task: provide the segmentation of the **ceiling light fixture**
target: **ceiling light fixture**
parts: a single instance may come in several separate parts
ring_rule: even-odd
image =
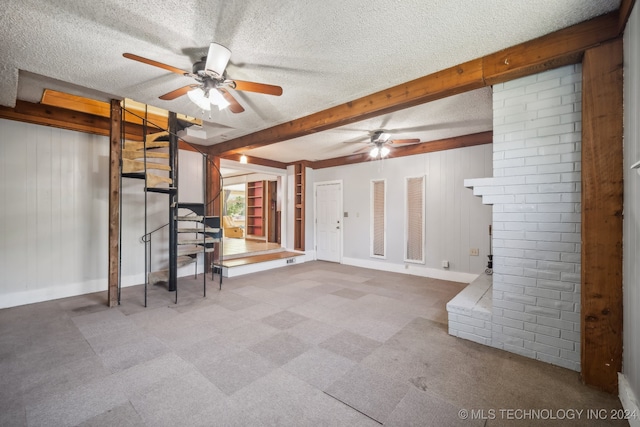
[[[194,103],[201,109],[206,111],[210,111],[212,104],[217,106],[220,111],[228,107],[230,104],[224,97],[217,89],[210,89],[208,96],[207,96],[202,88],[197,88],[186,93],[190,100]]]
[[[197,88],[188,92],[187,94],[190,100],[195,104],[202,110],[211,111],[211,104],[210,99],[206,97],[204,92],[201,88]]]
[[[372,148],[372,149],[369,154],[373,158],[377,158],[379,155],[380,159],[385,157],[390,153],[390,149],[384,145],[379,144]]]
[[[211,104],[217,105],[219,110],[222,110],[228,107],[230,104],[223,96],[218,90],[213,89],[209,91],[209,99],[211,102]]]
[[[240,158],[240,163],[242,164],[246,164],[248,163],[246,155],[243,154]]]

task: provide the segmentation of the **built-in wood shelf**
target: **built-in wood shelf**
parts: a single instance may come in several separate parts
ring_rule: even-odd
[[[247,237],[261,237],[265,236],[265,209],[264,205],[265,201],[265,182],[263,181],[247,182],[247,207],[246,217]]]

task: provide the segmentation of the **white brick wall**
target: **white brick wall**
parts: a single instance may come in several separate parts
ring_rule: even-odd
[[[494,258],[492,330],[490,345],[575,370],[580,370],[580,225],[581,107],[581,67],[579,63],[497,85],[493,87],[494,127],[494,178],[466,180],[465,185],[473,188],[474,194],[482,196],[485,204],[493,204],[493,240]]]

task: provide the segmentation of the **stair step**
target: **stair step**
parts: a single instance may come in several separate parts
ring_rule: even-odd
[[[162,131],[155,133],[146,135],[146,139],[147,147],[149,147],[149,144],[153,142],[168,142],[169,132],[167,131]],[[160,141],[158,141],[158,140],[163,137],[167,137],[168,138],[164,138]]]
[[[168,165],[152,162],[147,161],[147,162],[134,160],[123,159],[123,173],[140,172],[145,171],[145,165],[147,169],[154,169],[159,170],[170,171],[171,167]]]
[[[205,241],[205,239],[189,239],[178,241],[179,246],[180,245],[201,245],[204,243],[208,244],[211,243],[215,243],[220,241],[220,239],[211,237],[207,237]]]
[[[178,256],[177,259],[177,266],[180,267],[191,264],[191,263],[195,262],[196,258],[189,256]]]
[[[141,141],[131,141],[127,140],[124,145],[123,150],[145,150],[145,143]],[[169,147],[169,142],[167,141],[152,141],[146,144],[146,149],[160,148]]]
[[[220,228],[207,227],[203,228],[178,228],[178,233],[216,233],[220,232]]]
[[[122,155],[123,159],[128,159],[133,160],[143,158],[146,156],[148,158],[156,158],[169,159],[169,154],[160,152],[151,151],[133,150],[126,149],[122,151]]]
[[[177,216],[176,219],[178,221],[187,221],[202,222],[204,218],[203,216],[195,216],[191,215],[193,216]]]
[[[156,188],[152,188],[149,187],[145,188],[145,191],[154,193],[171,194],[176,192],[178,190],[174,187]]]
[[[171,185],[173,182],[171,178],[157,175],[147,172],[147,186],[150,187],[155,187],[160,184],[165,183]]]
[[[179,256],[190,255],[196,255],[203,252],[203,250],[208,253],[214,252],[214,248],[212,247],[202,248],[204,247],[194,247],[190,248],[178,248],[178,254]]]
[[[130,172],[128,173],[124,172],[126,173],[122,173],[122,177],[126,178],[145,179],[145,174],[140,172]]]
[[[149,284],[154,285],[160,282],[167,282],[169,278],[169,269],[164,269],[151,272],[148,277],[149,281]],[[194,263],[196,260],[196,258],[186,255],[188,256],[177,256],[177,267],[179,268]]]
[[[205,211],[204,203],[194,202],[196,203],[190,202],[182,202],[178,204],[178,208],[188,209],[192,211],[197,215],[204,215]]]
[[[166,270],[162,270],[156,271],[150,273],[149,272],[148,279],[150,285],[154,285],[161,282],[168,282],[169,272],[167,268]]]

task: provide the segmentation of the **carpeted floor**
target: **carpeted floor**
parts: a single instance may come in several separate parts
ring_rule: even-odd
[[[142,307],[143,293],[141,286],[123,289],[121,307],[110,309],[105,306],[106,292],[0,310],[0,426],[341,426],[441,426],[554,425],[563,426],[628,425],[610,418],[620,406],[617,398],[582,386],[576,373],[447,335],[445,303],[462,289],[462,284],[319,262],[312,262],[225,280],[219,292],[217,280],[208,285],[206,298],[202,298],[202,280],[181,279],[178,305],[173,304],[173,294],[160,287],[151,288],[147,308]]]

